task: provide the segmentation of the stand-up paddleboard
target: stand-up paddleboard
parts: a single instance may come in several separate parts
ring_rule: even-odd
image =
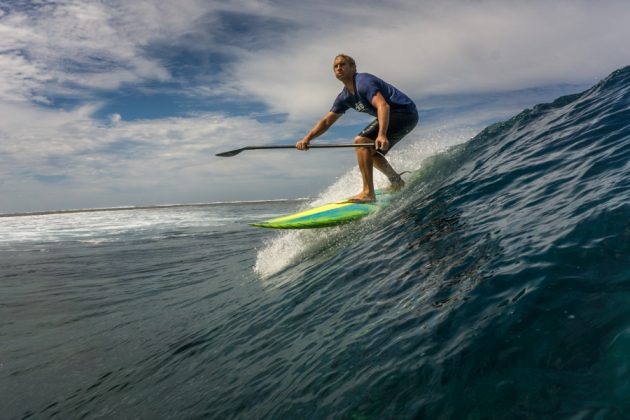
[[[332,203],[273,219],[251,224],[252,226],[268,228],[283,229],[308,229],[329,227],[347,223],[360,219],[381,209],[389,205],[392,197],[395,193],[384,191],[376,190],[376,201],[368,203],[356,203],[348,202],[348,199],[334,203]]]

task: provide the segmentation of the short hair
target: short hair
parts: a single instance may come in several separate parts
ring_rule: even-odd
[[[346,60],[349,64],[356,67],[356,65],[355,61],[351,56],[344,54],[339,54],[335,57],[334,61],[335,60],[338,58],[342,58]]]

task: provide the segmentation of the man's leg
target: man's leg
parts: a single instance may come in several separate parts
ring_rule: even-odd
[[[375,198],[373,179],[373,174],[374,158],[373,160],[374,149],[366,147],[358,147],[356,151],[358,165],[361,172],[363,184],[362,191],[352,199],[359,201],[373,201]],[[366,143],[373,143],[372,139],[365,137],[357,136],[354,141],[355,144]]]
[[[383,154],[379,153],[373,149],[361,148],[357,148],[356,153],[363,180],[363,191],[354,198],[359,201],[374,200],[375,197],[373,179],[373,168],[375,167],[386,176],[390,180],[392,190],[400,190],[405,184],[401,177],[391,166]],[[390,142],[390,148],[392,147],[413,129],[417,125],[418,119],[417,113],[409,114],[404,114],[390,113],[390,123],[387,134]],[[373,143],[378,133],[378,119],[374,119],[369,125],[365,127],[359,135],[354,139],[354,143]]]
[[[417,113],[413,114],[402,114],[390,113],[390,123],[387,134],[390,144],[390,149],[406,136],[417,124],[418,118]],[[391,184],[391,190],[395,191],[404,187],[405,183],[399,174],[394,170],[385,157],[384,154],[374,151],[373,158],[373,166],[375,167],[386,176]],[[372,133],[378,130],[378,123],[373,123],[365,129]]]
[[[384,156],[376,152],[373,157],[373,166],[377,168],[381,172],[388,178],[391,184],[391,189],[396,190],[401,189],[405,184],[400,176],[392,167]]]

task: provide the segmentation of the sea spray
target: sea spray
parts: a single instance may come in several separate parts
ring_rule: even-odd
[[[349,228],[343,226],[338,227],[310,230],[300,230],[280,232],[271,239],[266,241],[263,247],[258,253],[254,270],[261,278],[266,279],[302,258],[309,258],[310,250],[319,248],[330,242],[334,242],[339,235],[343,235]],[[400,144],[387,155],[388,159],[394,168],[399,172],[408,171],[412,172],[421,169],[423,161],[428,157],[443,153],[450,147],[463,142],[469,138],[470,130],[459,128],[450,129],[438,128],[430,132],[422,132],[422,139],[415,135],[410,135],[408,140]],[[361,175],[357,167],[353,167],[325,190],[314,200],[303,203],[300,208],[302,210],[342,200],[357,193],[361,187]],[[389,184],[387,178],[375,169],[374,178],[376,188],[386,188]]]

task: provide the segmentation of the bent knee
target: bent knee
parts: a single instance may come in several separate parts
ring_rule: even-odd
[[[372,143],[375,141],[369,138],[360,136],[356,136],[353,141],[354,144]]]

